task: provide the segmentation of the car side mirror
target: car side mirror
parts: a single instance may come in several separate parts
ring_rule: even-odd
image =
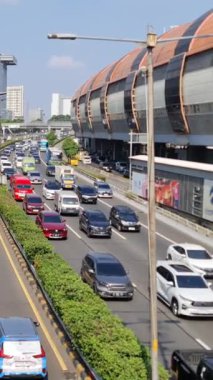
[[[33,321],[34,325],[37,327],[41,326],[40,325],[40,323],[36,321]]]
[[[173,281],[167,281],[167,285],[171,286],[172,288],[174,285]]]
[[[89,273],[94,274],[94,270],[90,268],[88,271]]]

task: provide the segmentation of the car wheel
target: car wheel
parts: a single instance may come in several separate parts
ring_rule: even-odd
[[[117,227],[118,231],[120,231],[121,233],[122,229],[122,227],[118,222]]]
[[[91,232],[88,228],[87,233],[88,238],[91,238],[92,234],[91,236]]]
[[[177,316],[179,315],[178,308],[178,306],[179,308],[178,303],[176,299],[173,299],[171,305],[171,309],[174,315]]]
[[[95,200],[94,199],[93,204],[97,204],[97,200]]]
[[[95,294],[98,294],[97,287],[95,283],[93,285],[93,290]]]

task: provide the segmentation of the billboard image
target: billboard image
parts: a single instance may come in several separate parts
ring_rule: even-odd
[[[155,198],[157,203],[162,204],[179,210],[180,204],[180,181],[176,180],[159,177],[155,177]],[[148,197],[148,185],[147,174],[133,172],[133,192],[147,200]]]
[[[203,199],[203,218],[205,219],[213,222],[213,181],[209,180],[204,180]]]

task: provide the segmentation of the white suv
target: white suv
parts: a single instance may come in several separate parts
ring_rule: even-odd
[[[160,299],[170,307],[174,315],[178,316],[181,315],[202,317],[200,316],[213,317],[213,291],[203,277],[188,266],[176,261],[171,261],[163,260],[157,262],[157,294]]]
[[[213,278],[213,258],[207,250],[203,247],[199,245],[195,244],[182,243],[184,244],[174,244],[169,246],[167,252],[167,259],[170,260],[180,261],[188,265],[192,268],[199,273],[204,275],[206,279],[207,278]]]

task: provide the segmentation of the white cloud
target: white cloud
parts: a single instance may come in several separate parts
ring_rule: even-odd
[[[55,55],[51,57],[48,62],[48,66],[52,68],[57,68],[72,69],[79,68],[84,66],[82,62],[76,61],[71,57],[67,56],[55,56]]]

